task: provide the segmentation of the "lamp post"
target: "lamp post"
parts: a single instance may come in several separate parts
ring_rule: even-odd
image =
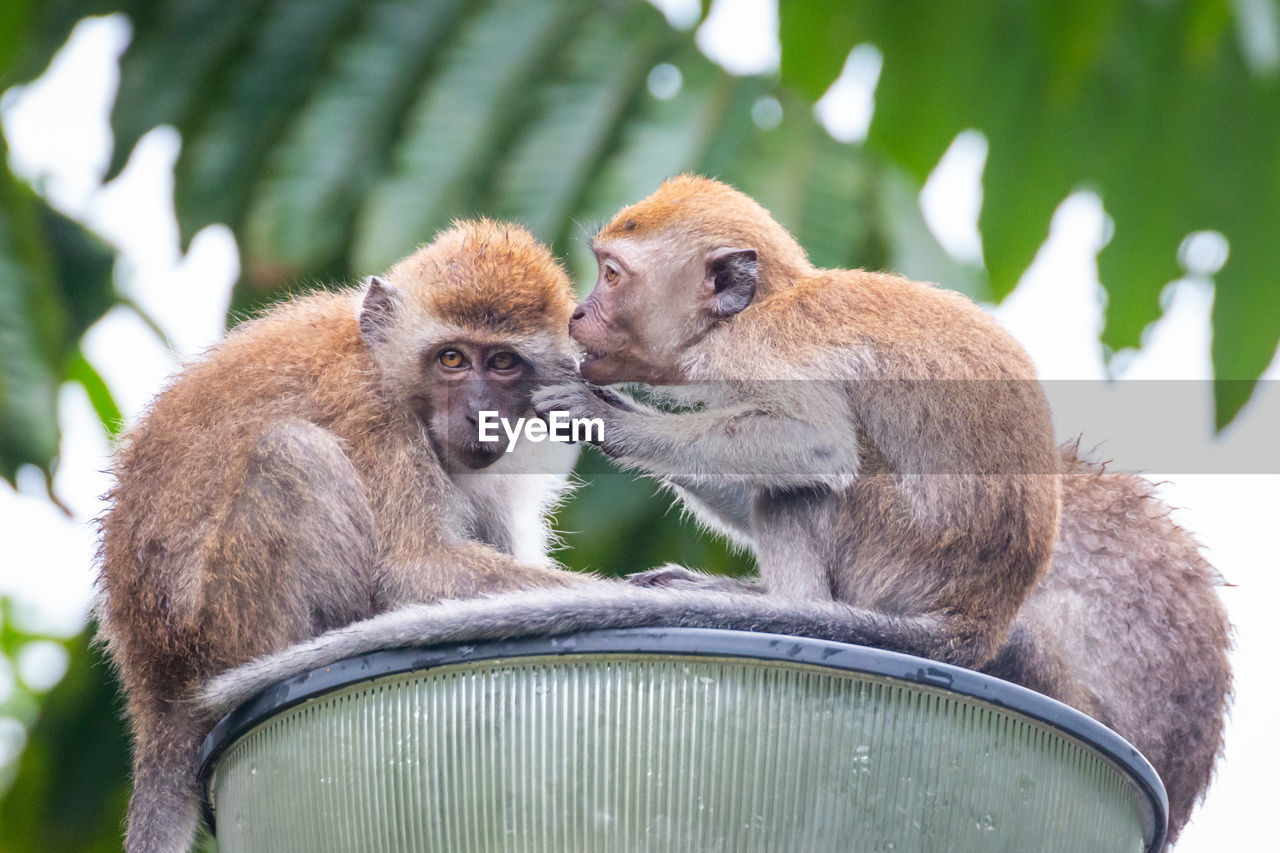
[[[1118,735],[1072,708],[998,679],[921,658],[820,640],[708,629],[633,629],[446,648],[389,650],[367,654],[288,679],[224,717],[205,742],[202,776],[209,796],[207,815],[223,851],[418,850],[540,852],[638,850],[707,851],[1124,851],[1162,850],[1167,809],[1163,786],[1148,763]]]

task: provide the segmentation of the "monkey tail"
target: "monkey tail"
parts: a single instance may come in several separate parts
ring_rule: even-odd
[[[199,747],[205,730],[191,713],[170,707],[157,713],[135,716],[135,749],[133,763],[134,788],[129,802],[125,848],[126,853],[186,853],[193,844],[198,824],[200,799],[197,777]]]
[[[911,653],[945,661],[955,658],[952,635],[944,619],[930,615],[895,616],[832,602],[815,602],[730,592],[640,588],[604,582],[586,587],[515,592],[467,600],[408,606],[331,632],[224,673],[207,684],[198,699],[203,710],[217,717],[282,679],[356,655],[384,649],[560,635],[598,629],[653,627],[702,627],[804,636]]]

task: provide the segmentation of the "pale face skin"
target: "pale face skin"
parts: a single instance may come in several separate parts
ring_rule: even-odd
[[[579,304],[570,321],[569,334],[587,350],[580,371],[586,380],[601,385],[623,382],[641,382],[658,385],[680,382],[679,356],[698,340],[715,319],[712,309],[717,290],[707,272],[722,250],[704,250],[661,238],[639,240],[623,239],[596,242],[593,246],[598,262],[598,277],[592,292]]]

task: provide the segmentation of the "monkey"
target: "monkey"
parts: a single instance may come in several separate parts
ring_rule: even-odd
[[[522,227],[481,220],[458,223],[362,287],[296,297],[243,324],[175,377],[118,447],[108,509],[100,521],[97,632],[121,679],[133,732],[133,790],[125,847],[132,853],[187,850],[197,823],[196,763],[200,741],[212,723],[196,711],[191,699],[212,676],[260,656],[405,603],[467,598],[486,592],[573,586],[604,581],[560,568],[549,557],[548,509],[564,495],[577,449],[563,444],[479,440],[477,417],[482,410],[510,419],[531,414],[531,393],[537,384],[570,375],[576,353],[566,330],[574,299],[569,278],[547,250]]]
[[[1225,706],[1232,689],[1226,654],[1231,629],[1213,588],[1221,579],[1205,561],[1192,537],[1169,518],[1169,510],[1146,479],[1130,473],[1112,473],[1078,455],[1077,444],[1063,446],[1063,519],[1052,568],[1029,595],[998,654],[980,670],[1066,702],[1119,732],[1151,762],[1166,785],[1169,808],[1166,838],[1171,843],[1178,837],[1194,804],[1204,793],[1219,755]],[[569,634],[606,628],[677,627],[734,629],[878,646],[883,627],[872,616],[841,603],[768,596],[749,581],[701,575],[673,566],[642,573],[637,587],[548,589],[403,608],[246,664],[211,679],[198,697],[208,716],[219,716],[281,680],[363,653],[389,648],[432,646]],[[1167,590],[1176,594],[1149,595],[1150,590]]]
[[[605,420],[603,453],[669,487],[702,523],[752,551],[761,577],[755,586],[668,566],[632,577],[638,585],[745,592],[854,604],[890,620],[877,644],[1005,677],[1080,709],[1116,729],[1146,753],[1168,785],[1174,838],[1211,779],[1231,690],[1229,622],[1214,588],[1222,581],[1141,476],[1104,474],[1072,448],[1054,448],[1051,418],[1028,357],[988,314],[963,296],[882,273],[815,269],[798,243],[758,203],[724,183],[682,175],[614,217],[591,241],[599,264],[595,287],[572,315],[569,334],[586,349],[579,382],[535,394],[535,405]],[[668,396],[691,407],[676,413],[646,407],[604,386],[623,381],[674,388]],[[1152,671],[1163,673],[1159,697],[1149,691]]]
[[[1050,410],[1027,353],[986,312],[962,295],[887,274],[814,268],[797,241],[752,199],[725,184],[691,175],[670,179],[652,196],[619,212],[592,240],[599,265],[596,286],[570,317],[569,333],[586,351],[579,370],[584,380],[601,385],[627,381],[675,387],[681,400],[703,407],[677,413],[615,405],[578,383],[539,390],[534,405],[605,420],[601,449],[621,465],[679,483],[727,482],[740,487],[718,496],[714,524],[736,531],[753,555],[768,593],[811,601],[840,601],[884,616],[892,627],[884,645],[937,660],[977,669],[1000,648],[1021,602],[1048,568],[1059,523],[1060,488]]]

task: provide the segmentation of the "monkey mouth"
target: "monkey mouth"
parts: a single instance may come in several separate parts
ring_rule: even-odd
[[[607,357],[608,353],[603,352],[596,350],[587,349],[585,352],[583,359],[583,363],[589,363],[599,361]]]
[[[486,468],[498,460],[506,450],[505,443],[483,443],[476,441],[463,441],[454,446],[454,456],[468,468],[475,470]]]

